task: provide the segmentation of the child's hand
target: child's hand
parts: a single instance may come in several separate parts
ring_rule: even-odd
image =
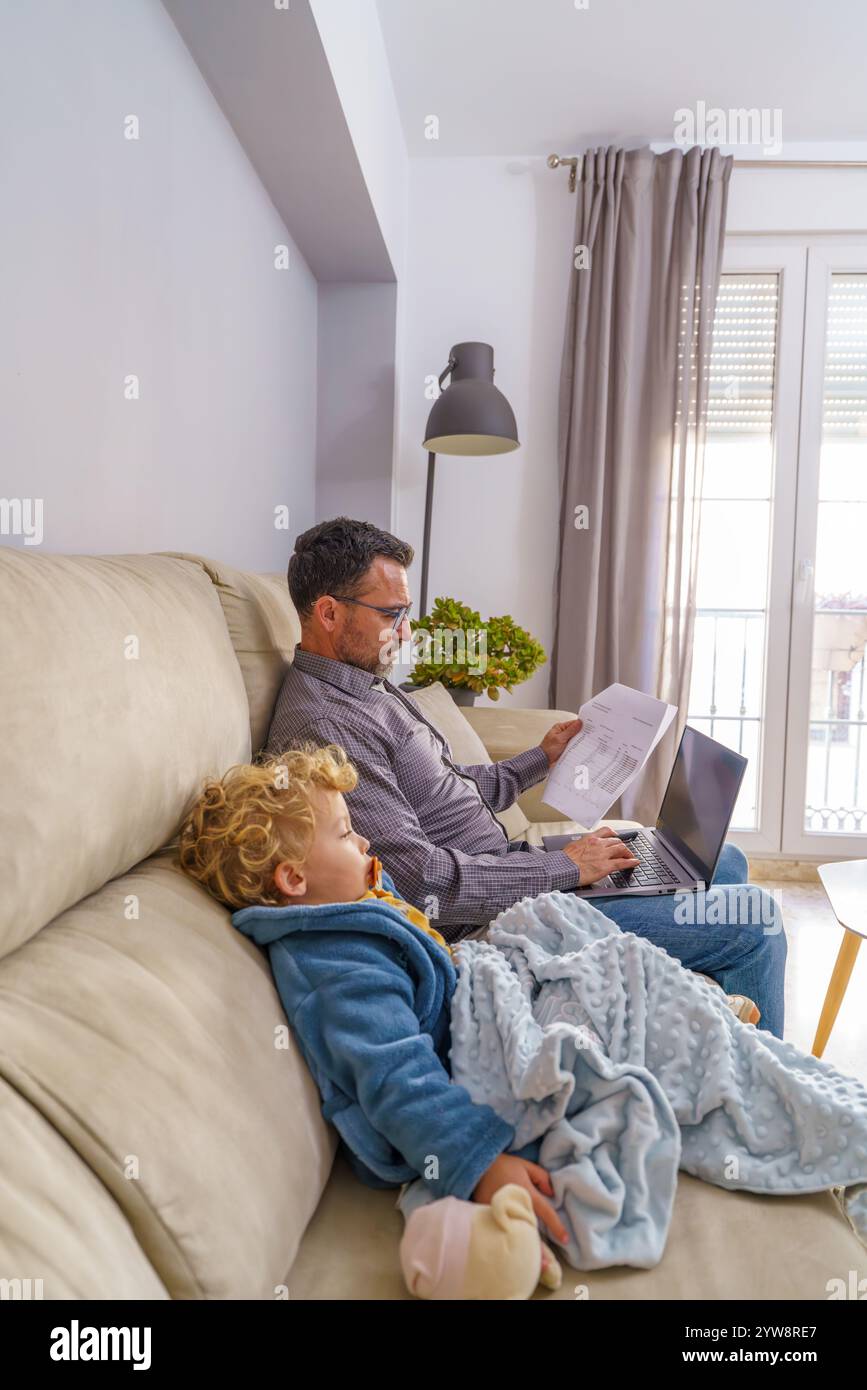
[[[535,1214],[546,1226],[553,1237],[565,1244],[568,1240],[568,1234],[552,1206],[540,1195],[541,1191],[553,1196],[553,1188],[548,1173],[540,1165],[511,1154],[501,1154],[483,1175],[472,1194],[472,1200],[483,1204],[490,1203],[494,1193],[507,1183],[516,1183],[526,1189],[530,1194]]]

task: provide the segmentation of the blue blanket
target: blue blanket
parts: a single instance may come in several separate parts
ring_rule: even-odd
[[[455,948],[459,969],[451,1016],[453,1079],[517,1128],[513,1151],[541,1139],[538,1161],[551,1174],[555,1205],[570,1234],[562,1255],[579,1270],[622,1264],[650,1268],[662,1259],[680,1169],[725,1188],[780,1195],[832,1190],[859,1238],[867,1245],[867,1090],[858,1080],[735,1016],[721,992],[649,941],[626,931],[576,895],[555,891],[517,902],[492,921],[485,941],[465,940]]]

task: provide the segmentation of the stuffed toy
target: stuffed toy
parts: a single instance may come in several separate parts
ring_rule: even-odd
[[[489,1205],[447,1196],[416,1208],[409,1214],[400,1247],[401,1266],[408,1290],[418,1298],[433,1300],[527,1300],[539,1285],[556,1290],[562,1283],[561,1265],[541,1237],[529,1192],[519,1184],[509,1183],[498,1189]]]

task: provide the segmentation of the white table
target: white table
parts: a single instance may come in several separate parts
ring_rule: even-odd
[[[867,859],[825,864],[818,867],[818,873],[835,916],[845,930],[823,1006],[811,1053],[818,1057],[822,1056],[845,994],[862,940],[867,936]]]

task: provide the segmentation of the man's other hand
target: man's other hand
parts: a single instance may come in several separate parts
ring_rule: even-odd
[[[579,886],[586,886],[602,879],[615,870],[622,870],[636,867],[639,861],[609,826],[603,826],[596,832],[584,836],[564,846],[563,851],[580,869]]]
[[[554,766],[570,741],[579,733],[583,726],[583,720],[578,718],[555,724],[544,737],[540,745],[546,754],[550,767]]]

